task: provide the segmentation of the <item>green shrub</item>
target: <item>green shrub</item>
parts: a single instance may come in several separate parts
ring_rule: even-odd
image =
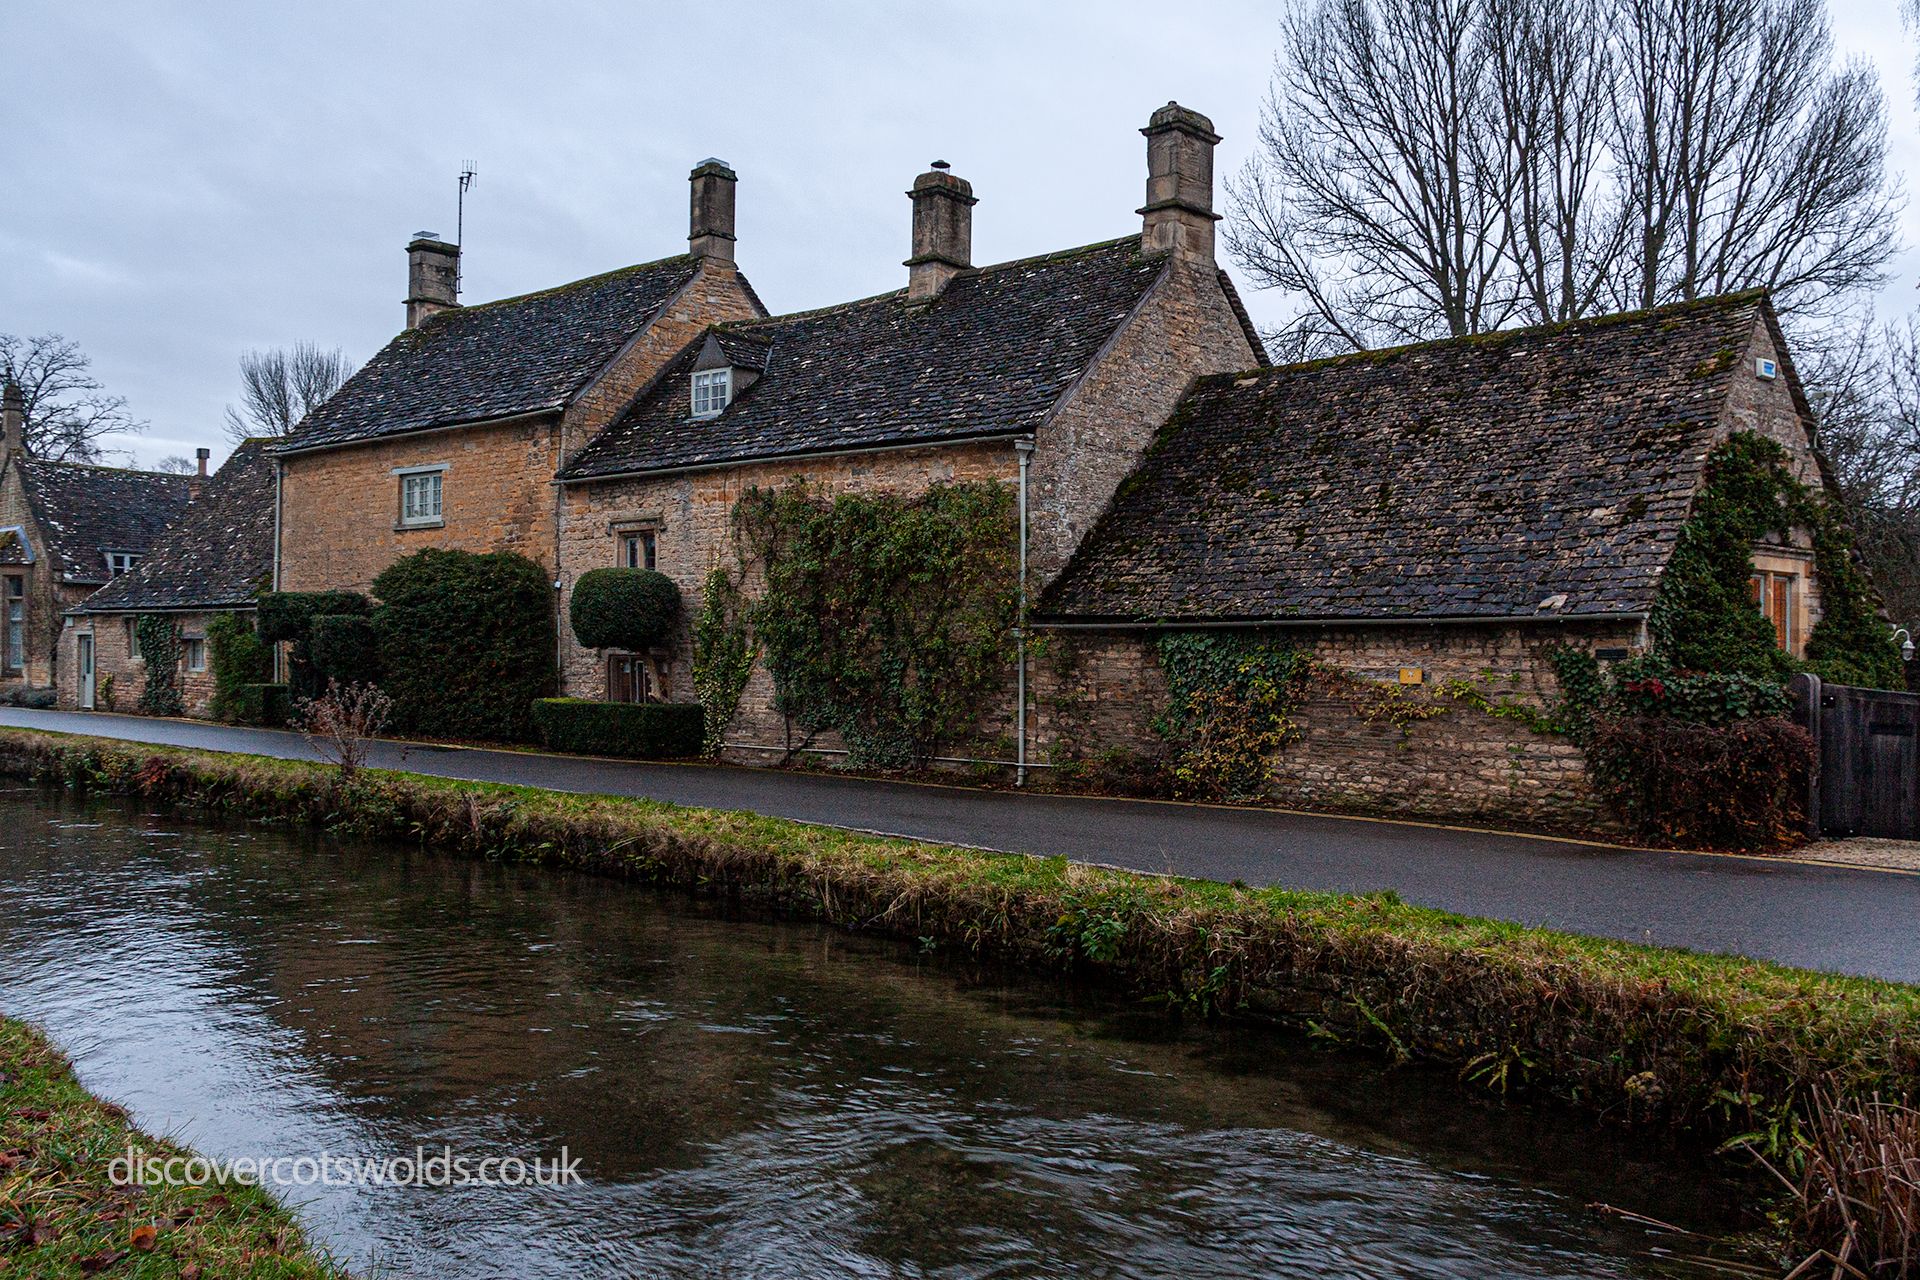
[[[657,571],[635,568],[607,568],[587,571],[575,583],[569,606],[569,620],[575,636],[583,646],[596,649],[645,650],[668,642],[681,607],[680,592],[672,580]]]
[[[1774,848],[1795,840],[1803,828],[1807,773],[1813,758],[1813,742],[1804,729],[1778,717],[1751,717],[1721,724],[1700,724],[1664,717],[1628,715],[1597,717],[1587,752],[1590,773],[1601,796],[1645,840],[1688,847],[1745,850]]]
[[[321,614],[312,619],[307,644],[309,659],[319,681],[336,680],[343,684],[378,683],[381,678],[377,636],[372,618],[357,614]]]
[[[239,690],[272,679],[272,652],[246,616],[238,613],[221,613],[210,620],[206,629],[209,665],[214,685],[209,711],[213,718],[224,721],[238,720],[235,704]]]
[[[271,643],[286,642],[290,643],[288,675],[293,694],[299,698],[313,698],[325,693],[326,678],[314,665],[311,646],[313,620],[322,616],[367,614],[372,606],[366,596],[350,591],[324,591],[320,592],[269,592],[260,598],[256,618],[256,628],[262,639]]]
[[[372,609],[368,598],[360,593],[345,591],[273,592],[263,594],[259,599],[256,618],[256,629],[262,639],[270,643],[303,641],[307,639],[312,619],[322,615],[367,614]]]
[[[1620,716],[1659,716],[1696,724],[1721,725],[1748,718],[1785,716],[1793,703],[1787,686],[1775,680],[1736,673],[1678,671],[1656,656],[1617,662],[1611,673],[1612,688],[1603,701],[1607,711]]]
[[[552,587],[545,571],[535,561],[511,552],[481,554],[430,548],[394,562],[376,578],[373,589],[381,604],[374,614],[384,689],[394,702],[394,729],[490,741],[531,741],[535,735],[531,707],[535,700],[553,695],[558,681]]]
[[[288,685],[283,683],[254,683],[237,686],[227,702],[227,714],[221,718],[240,724],[268,727],[282,727],[291,719],[291,693]]]
[[[533,716],[543,743],[551,750],[585,754],[622,756],[638,758],[687,758],[703,754],[705,715],[700,704],[620,703],[567,698],[540,699],[533,704]]]

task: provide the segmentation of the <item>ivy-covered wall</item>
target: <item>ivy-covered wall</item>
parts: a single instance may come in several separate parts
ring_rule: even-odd
[[[1637,641],[1638,629],[1630,625],[1355,627],[1273,631],[1267,637],[1308,657],[1315,670],[1303,674],[1287,715],[1289,728],[1276,752],[1264,799],[1303,807],[1457,821],[1485,821],[1549,828],[1613,831],[1586,777],[1583,753],[1562,734],[1539,731],[1559,691],[1551,654],[1558,645],[1626,649]],[[1143,780],[1138,761],[1170,752],[1162,712],[1173,699],[1161,637],[1138,632],[1044,630],[1034,669],[1034,758],[1083,776]],[[1425,680],[1419,686],[1398,685],[1400,668],[1419,668]]]

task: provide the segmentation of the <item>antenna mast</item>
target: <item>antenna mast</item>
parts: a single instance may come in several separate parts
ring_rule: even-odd
[[[456,237],[456,248],[462,248],[464,241],[464,199],[476,176],[476,170],[472,161],[468,159],[458,177],[458,191]],[[459,295],[463,270],[462,257],[456,257],[456,297]]]

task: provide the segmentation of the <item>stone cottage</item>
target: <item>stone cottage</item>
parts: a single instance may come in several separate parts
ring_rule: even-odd
[[[555,474],[562,461],[595,437],[673,354],[712,323],[766,314],[734,260],[735,173],[719,160],[707,160],[692,170],[689,252],[518,297],[472,306],[458,304],[459,248],[423,232],[408,245],[407,327],[274,450],[280,470],[275,586],[288,591],[365,588],[391,561],[425,548],[518,552],[554,567]]]
[[[50,698],[56,682],[56,652],[64,613],[140,563],[153,544],[188,505],[192,477],[34,458],[23,448],[24,400],[19,388],[9,385],[0,396],[0,698]]]
[[[1770,303],[1752,293],[1545,328],[1500,333],[1203,378],[1173,414],[1101,520],[1039,602],[1033,622],[1058,641],[1035,671],[1035,750],[1064,758],[1101,749],[1153,751],[1152,719],[1167,697],[1152,643],[1172,629],[1255,629],[1309,650],[1327,669],[1299,710],[1300,735],[1281,752],[1273,796],[1302,805],[1554,823],[1592,819],[1582,757],[1571,744],[1488,707],[1538,707],[1555,689],[1547,651],[1564,643],[1617,659],[1644,650],[1648,615],[1713,447],[1738,430],[1759,433],[1784,446],[1801,483],[1824,484],[1811,415]],[[1809,539],[1802,534],[1755,548],[1755,597],[1788,651],[1799,655],[1821,610]],[[1431,708],[1418,720],[1394,714],[1391,705]]]
[[[245,440],[210,479],[176,524],[154,546],[143,561],[71,610],[59,639],[59,706],[72,709],[136,709],[149,674],[135,642],[136,623],[144,616],[162,615],[174,622],[179,640],[176,678],[187,715],[207,715],[213,688],[205,627],[221,613],[252,613],[273,568],[274,465],[267,438]]]
[[[560,473],[558,572],[564,598],[582,572],[618,564],[658,568],[695,601],[711,568],[734,563],[732,508],[745,491],[804,482],[814,493],[916,493],[938,482],[993,480],[1021,490],[1027,512],[1031,565],[1042,578],[1061,568],[1196,376],[1261,364],[1264,354],[1231,283],[1215,262],[1212,164],[1217,137],[1206,117],[1170,102],[1146,126],[1148,174],[1142,227],[1119,239],[997,265],[974,266],[971,255],[972,187],[938,163],[911,184],[911,250],[905,287],[877,297],[809,312],[719,325],[686,345],[625,413],[569,460]],[[590,698],[693,700],[685,640],[645,655],[582,650],[563,626],[562,669],[567,693]],[[763,669],[753,674],[728,739],[734,755],[784,754],[789,737]],[[1010,681],[1003,712],[986,716],[1010,733],[1017,717]]]

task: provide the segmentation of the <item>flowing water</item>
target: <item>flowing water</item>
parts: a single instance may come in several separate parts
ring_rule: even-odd
[[[1702,1276],[1698,1242],[1588,1210],[1599,1199],[1713,1234],[1730,1226],[1725,1194],[1700,1165],[1603,1135],[1571,1118],[1467,1099],[1447,1080],[1248,1031],[1191,1031],[1042,986],[979,982],[938,957],[806,926],[733,921],[619,883],[250,829],[194,827],[126,808],[14,794],[0,797],[0,1011],[37,1021],[72,1055],[87,1086],[130,1107],[138,1123],[218,1157],[393,1156],[446,1146],[467,1157],[575,1155],[583,1182],[569,1188],[320,1186],[284,1190],[314,1239],[363,1274],[406,1276],[1479,1277]]]

